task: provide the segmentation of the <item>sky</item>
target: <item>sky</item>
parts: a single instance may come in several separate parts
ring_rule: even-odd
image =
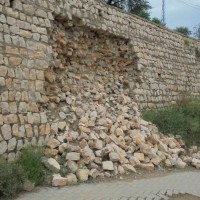
[[[191,31],[194,31],[194,27],[200,24],[200,0],[165,0],[166,26],[172,29],[174,29],[177,27],[184,26],[188,27]],[[162,0],[148,0],[148,1],[153,8],[151,10],[151,17],[157,17],[157,18],[161,19],[162,13]]]

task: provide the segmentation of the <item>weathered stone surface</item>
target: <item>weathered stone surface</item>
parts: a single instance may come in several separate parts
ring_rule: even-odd
[[[1,126],[1,129],[3,137],[5,140],[8,140],[12,138],[11,131],[11,126],[7,124],[3,124],[5,125]]]
[[[69,169],[72,173],[75,173],[78,169],[78,165],[76,164],[77,163],[71,160],[68,160],[66,164]]]
[[[16,138],[13,138],[9,140],[8,143],[8,151],[12,151],[16,148],[17,142]]]
[[[144,153],[134,153],[134,158],[140,161],[144,161]]]
[[[102,162],[102,168],[105,170],[113,171],[114,169],[113,162],[111,161],[106,161]]]
[[[54,148],[58,147],[60,143],[59,141],[55,139],[52,139],[47,142],[47,147],[49,147],[53,149]]]
[[[87,169],[79,169],[76,173],[78,179],[83,182],[88,180],[89,172],[89,170]]]
[[[192,161],[192,165],[198,169],[200,168],[200,159],[193,158]]]
[[[0,155],[4,154],[7,150],[7,142],[6,141],[2,141],[1,143],[0,141]]]
[[[140,167],[148,171],[153,171],[154,169],[154,165],[150,163],[148,164],[140,164]]]
[[[62,176],[59,174],[54,174],[53,177],[52,182],[52,186],[57,187],[62,187],[67,185],[67,178],[60,177]]]
[[[68,185],[73,185],[77,184],[78,181],[76,175],[75,175],[71,173],[66,176]]]
[[[109,155],[110,160],[114,162],[120,161],[120,155],[118,153],[114,152],[110,152]]]
[[[26,180],[25,181],[23,185],[23,189],[28,192],[29,192],[33,191],[35,187],[35,183],[30,182],[32,181]]]
[[[163,159],[158,156],[157,156],[153,158],[152,157],[151,161],[153,164],[158,165],[161,163],[162,160]]]
[[[44,162],[44,163],[47,168],[56,173],[58,173],[59,172],[61,168],[60,169],[60,165],[54,158],[50,158],[48,159]]]
[[[80,159],[80,153],[72,152],[71,153],[67,153],[66,159],[68,160],[75,161],[79,161]]]
[[[86,164],[88,162],[92,162],[95,158],[95,156],[92,150],[87,146],[85,148],[81,149],[81,156],[86,160]]]

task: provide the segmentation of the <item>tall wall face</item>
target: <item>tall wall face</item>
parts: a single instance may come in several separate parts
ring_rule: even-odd
[[[111,95],[113,91],[127,95],[134,101],[138,102],[141,108],[161,107],[165,106],[187,94],[200,95],[200,60],[195,54],[195,49],[200,47],[200,41],[189,39],[141,19],[129,15],[95,0],[72,1],[68,0],[0,0],[0,155],[3,154],[10,159],[14,158],[16,150],[20,150],[27,143],[42,144],[55,134],[64,130],[73,120],[64,119],[65,123],[61,123],[59,113],[63,109],[63,99],[74,95],[77,99],[79,93],[89,94],[87,90],[88,82],[82,81],[88,78],[94,87],[98,87],[98,82],[105,84],[95,92]],[[107,103],[108,99],[99,97],[97,104]],[[73,119],[79,117],[74,110]],[[95,95],[91,91],[90,95]]]

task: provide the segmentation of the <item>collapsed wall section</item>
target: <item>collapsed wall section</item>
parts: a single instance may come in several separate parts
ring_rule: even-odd
[[[131,91],[135,88],[139,78],[139,72],[136,70],[137,56],[128,50],[132,48],[128,40],[117,37],[113,35],[108,35],[103,32],[92,31],[85,27],[76,26],[76,22],[57,20],[50,31],[51,40],[53,49],[53,60],[52,65],[45,72],[45,90],[49,101],[43,104],[43,109],[47,111],[48,119],[54,124],[55,130],[55,134],[64,134],[66,129],[72,131],[80,131],[79,128],[78,123],[81,117],[90,115],[98,112],[98,107],[101,108],[102,115],[98,114],[97,118],[103,118],[107,112],[115,113],[115,105],[118,101],[119,98],[124,98],[127,96],[129,103],[134,102],[134,96]]]

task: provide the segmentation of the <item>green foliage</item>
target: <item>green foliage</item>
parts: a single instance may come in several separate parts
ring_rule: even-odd
[[[100,8],[98,11],[98,15],[101,17],[103,17],[102,9],[101,11]]]
[[[200,51],[197,47],[195,50],[195,54],[196,58],[200,58]]]
[[[155,17],[154,18],[153,17],[151,21],[157,24],[165,26],[166,25],[162,23],[161,20]]]
[[[123,0],[103,0],[109,5],[114,6],[127,11],[131,13],[137,14],[135,15],[141,14],[142,11],[149,13],[147,11],[152,8],[149,3],[148,1],[144,0],[125,0],[127,1]]]
[[[44,152],[43,148],[39,147],[28,147],[24,149],[23,149],[21,153],[21,155],[18,162],[20,163],[25,172],[28,179],[33,182],[37,185],[41,184],[44,182],[47,172],[47,171],[42,162],[42,159],[44,155],[43,150]]]
[[[132,13],[137,15],[145,19],[150,20],[150,13],[146,11],[143,11],[143,10],[139,12],[135,12],[133,11]]]
[[[7,162],[5,159],[1,158],[0,159],[0,196],[7,198],[11,199],[10,198],[15,196],[17,192],[19,192],[21,188],[25,178],[23,169],[22,168],[22,167],[15,162]]]
[[[185,46],[189,47],[190,45],[190,41],[188,39],[184,39],[184,42]]]
[[[169,134],[180,135],[185,139],[187,145],[200,145],[200,101],[198,100],[183,100],[185,101],[181,101],[178,105],[169,107],[169,108],[158,110],[153,110],[144,112],[144,119],[152,122],[157,125],[161,132],[165,134]]]
[[[188,27],[187,27],[179,26],[181,27],[177,27],[174,31],[178,32],[186,36],[190,36],[192,32],[190,31]]]

